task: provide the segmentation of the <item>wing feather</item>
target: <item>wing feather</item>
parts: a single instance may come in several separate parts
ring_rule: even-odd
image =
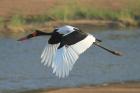
[[[74,49],[75,52],[79,54],[79,55],[87,50],[93,43],[94,41],[95,43],[95,38],[91,35],[89,34],[86,38],[73,45],[71,45],[72,49]]]
[[[60,44],[48,44],[45,48],[41,56],[41,60],[42,58],[41,63],[45,63],[43,64],[46,65],[51,66],[55,58],[55,54],[59,45]]]
[[[71,65],[73,65],[72,60],[71,54],[70,56],[67,52],[66,56],[68,61],[68,65],[70,65],[69,71],[70,70],[71,71],[73,66]]]
[[[46,46],[42,54],[41,58],[42,59],[41,62],[42,63],[46,62],[45,61],[46,56],[45,58],[45,56],[48,51],[48,47],[47,49]]]
[[[45,58],[44,66],[48,64],[50,56],[50,51],[51,53],[50,48],[50,46],[48,46],[48,50],[46,54],[44,55],[46,55]]]
[[[56,55],[55,61],[54,61],[52,65],[53,71],[54,74],[55,72],[56,76],[61,77],[63,77],[68,76],[68,75],[72,68],[74,64],[78,58],[79,57],[75,51],[70,47],[68,47],[68,48],[64,46],[65,47],[61,47],[63,48],[57,50]]]
[[[47,48],[45,46],[45,48],[42,53],[41,56],[41,58],[43,58]]]
[[[44,61],[44,65],[47,65],[52,67],[53,71],[54,74],[55,72],[56,76],[58,76],[60,78],[62,77],[63,78],[69,75],[69,72],[72,70],[73,66],[79,57],[79,55],[85,51],[91,46],[94,41],[95,43],[95,39],[92,35],[88,35],[86,38],[72,45],[65,46],[65,45],[62,47],[58,49],[58,48],[60,44],[61,43],[57,44],[48,44],[47,48],[46,46],[41,56],[42,60],[41,62],[43,63]]]

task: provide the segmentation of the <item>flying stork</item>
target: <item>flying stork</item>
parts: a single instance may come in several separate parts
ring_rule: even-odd
[[[37,30],[31,34],[27,35],[27,36],[20,39],[18,40],[21,41],[34,37],[39,36],[44,36],[49,35],[51,36],[49,40],[48,39],[48,44],[46,45],[44,50],[43,51],[41,55],[41,63],[48,66],[48,67],[52,67],[53,71],[59,78],[63,78],[69,75],[69,73],[72,69],[74,64],[82,53],[87,50],[90,46],[95,45],[115,55],[121,56],[121,53],[116,51],[111,50],[104,47],[99,44],[102,41],[96,38],[92,35],[88,33],[81,31],[79,28],[68,25],[66,25],[58,28],[55,28],[53,32],[49,33],[43,32],[39,30]]]

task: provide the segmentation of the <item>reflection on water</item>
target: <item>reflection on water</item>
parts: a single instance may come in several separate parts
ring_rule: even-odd
[[[140,42],[139,44],[140,38],[140,29],[129,29],[129,31],[120,31],[112,29],[106,29],[102,30],[98,29],[94,32],[88,31],[93,34],[98,38],[103,40],[103,45],[108,47],[111,48],[123,51],[125,55],[121,57],[114,56],[107,52],[95,46],[96,47],[93,46],[80,56],[69,76],[69,77],[63,79],[59,79],[53,74],[52,73],[52,69],[43,66],[40,62],[40,55],[47,41],[48,37],[39,37],[32,39],[28,41],[21,42],[15,41],[20,37],[21,37],[23,33],[20,35],[14,34],[10,36],[10,37],[5,34],[5,36],[2,34],[0,38],[0,92],[3,93],[9,93],[19,91],[29,90],[42,88],[55,87],[66,87],[84,85],[90,85],[106,83],[115,82],[133,81],[140,80],[140,73],[139,75],[140,67],[140,57],[139,59],[140,51]],[[15,37],[14,39],[12,38]]]

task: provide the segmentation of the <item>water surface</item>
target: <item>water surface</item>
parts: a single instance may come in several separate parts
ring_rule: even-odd
[[[109,53],[95,46],[90,47],[84,54],[82,54],[74,66],[73,70],[70,73],[69,77],[62,79],[57,78],[53,73],[52,75],[52,69],[47,67],[44,67],[40,62],[40,56],[47,41],[49,37],[39,37],[32,39],[28,41],[20,42],[16,41],[15,36],[17,35],[12,35],[10,37],[5,35],[1,35],[0,40],[0,93],[13,93],[23,91],[36,89],[40,89],[54,87],[73,87],[83,85],[94,85],[99,84],[116,82],[133,81],[139,81],[140,79],[140,29],[125,29],[121,30],[113,29],[95,29],[98,31],[91,32],[89,28],[88,31],[93,34],[100,39],[104,40],[103,41],[102,45],[114,49],[119,50],[124,52],[124,56],[120,57],[112,55]],[[13,36],[15,37],[11,38]]]

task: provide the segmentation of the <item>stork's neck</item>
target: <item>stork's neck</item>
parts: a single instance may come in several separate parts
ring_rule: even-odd
[[[39,36],[48,35],[52,35],[51,31],[50,33],[43,32],[39,30],[37,30],[33,33],[31,33],[35,35],[33,36]]]

